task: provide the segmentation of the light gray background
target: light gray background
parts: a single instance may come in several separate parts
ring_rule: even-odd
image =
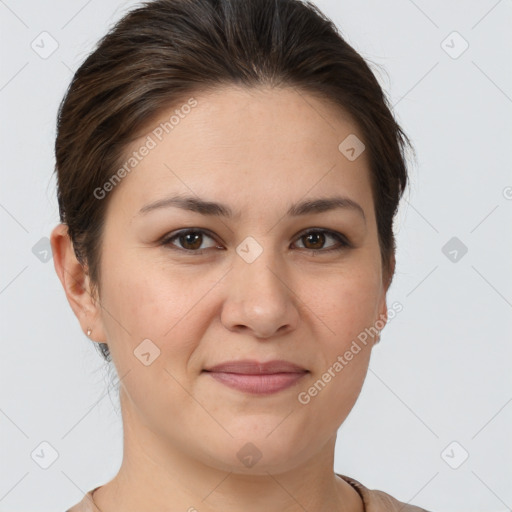
[[[352,413],[339,431],[334,470],[352,476],[367,485],[434,511],[503,511],[512,509],[512,349],[511,336],[512,288],[512,181],[510,149],[512,140],[511,1],[324,0],[315,2],[340,27],[345,37],[362,55],[387,71],[375,69],[402,125],[413,141],[419,158],[410,168],[411,186],[402,203],[397,224],[397,272],[387,301],[403,303],[404,310],[384,329],[381,343],[375,348],[363,391]],[[1,446],[0,511],[61,511],[80,500],[85,492],[115,476],[122,457],[121,433],[115,387],[107,392],[110,376],[70,309],[51,261],[44,262],[44,239],[59,220],[55,192],[53,148],[57,107],[76,69],[111,24],[136,3],[113,0],[68,1],[0,0],[1,30],[0,100],[2,109],[0,214],[2,239],[0,293],[2,340],[0,403]],[[454,263],[441,250],[454,236],[469,250]],[[51,42],[44,30],[59,43],[55,53],[43,59],[30,45],[49,50]],[[48,470],[38,465],[52,455],[44,440],[59,454]],[[449,467],[459,462],[467,450],[469,457],[457,470]],[[470,47],[457,57],[466,40]],[[458,444],[444,451],[455,440]]]

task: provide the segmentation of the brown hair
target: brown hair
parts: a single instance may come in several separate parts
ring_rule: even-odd
[[[108,198],[99,201],[93,192],[110,179],[122,161],[125,148],[156,115],[192,94],[225,85],[294,87],[340,106],[354,119],[361,131],[370,159],[370,171],[383,270],[387,285],[391,283],[394,271],[395,241],[393,231],[393,220],[407,183],[407,173],[404,150],[411,144],[395,120],[381,88],[365,60],[344,40],[334,24],[312,3],[299,0],[157,0],[144,3],[124,16],[100,41],[76,72],[59,107],[55,148],[58,198],[61,222],[66,224],[78,259],[87,269],[94,290],[100,290],[100,268],[101,240]],[[102,342],[99,349],[107,361],[111,361],[108,346]]]

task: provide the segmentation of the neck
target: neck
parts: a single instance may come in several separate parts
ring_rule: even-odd
[[[328,441],[319,453],[299,465],[285,470],[273,471],[268,468],[246,474],[231,471],[227,468],[216,467],[214,460],[209,463],[181,450],[178,445],[163,439],[141,422],[127,400],[121,392],[124,432],[124,452],[121,467],[115,478],[94,492],[94,503],[103,512],[113,512],[118,509],[127,512],[139,512],[171,509],[192,512],[238,512],[242,510],[249,512],[305,512],[303,510],[353,512],[364,511],[362,502],[357,492],[347,483],[335,475],[333,468],[335,436]]]

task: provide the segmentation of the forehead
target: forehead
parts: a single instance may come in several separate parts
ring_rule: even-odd
[[[365,151],[353,162],[341,152],[340,145],[348,138],[363,139],[359,129],[347,113],[340,107],[300,90],[292,88],[257,88],[225,87],[203,93],[197,93],[159,114],[141,131],[142,135],[126,148],[123,164],[128,171],[116,188],[112,202],[123,201],[138,205],[169,192],[184,192],[218,200],[224,199],[227,194],[235,200],[250,202],[257,201],[260,209],[263,195],[268,201],[283,199],[288,196],[295,200],[311,191],[314,196],[331,193],[334,187],[339,192],[353,192],[361,203],[367,201],[371,196],[367,155]]]

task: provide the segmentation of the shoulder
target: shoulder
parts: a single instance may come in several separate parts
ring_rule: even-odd
[[[424,509],[413,505],[407,504],[397,500],[385,492],[378,490],[371,490],[367,488],[362,484],[352,478],[336,473],[337,477],[338,476],[354,487],[356,491],[360,494],[364,504],[366,512],[429,512]]]
[[[92,498],[92,493],[99,487],[95,487],[97,488],[91,490],[87,493],[86,493],[81,501],[70,508],[65,512],[100,512],[98,508],[95,505]]]

